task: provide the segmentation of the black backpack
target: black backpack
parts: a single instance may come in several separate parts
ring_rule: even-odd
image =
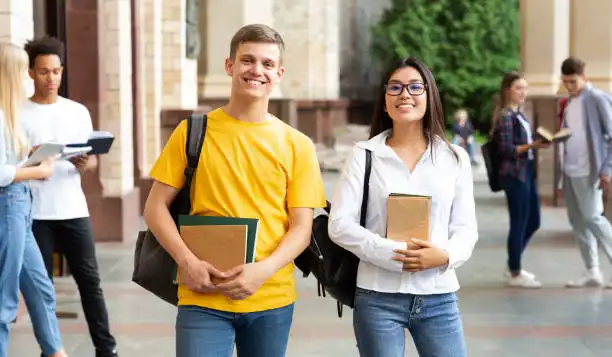
[[[329,215],[321,214],[314,219],[310,245],[295,261],[296,267],[302,271],[305,278],[312,273],[317,280],[317,287],[319,296],[326,297],[326,292],[337,300],[338,317],[342,317],[343,304],[353,309],[356,290],[357,273],[359,260],[355,255],[336,244],[330,238],[328,232]],[[365,228],[369,188],[369,181],[371,170],[371,151],[366,149],[366,162],[361,209],[360,225]],[[328,201],[325,211],[329,214],[332,205]]]
[[[134,268],[131,280],[163,300],[175,306],[178,304],[178,286],[175,280],[177,269],[176,263],[173,259],[159,243],[157,239],[150,230],[139,232],[134,255]],[[169,208],[170,213],[178,228],[178,216],[190,214],[191,205],[190,198],[192,179],[197,167],[205,136],[207,124],[207,115],[199,113],[194,113],[189,116],[188,121],[186,151],[188,164],[185,170],[185,183],[174,199]]]

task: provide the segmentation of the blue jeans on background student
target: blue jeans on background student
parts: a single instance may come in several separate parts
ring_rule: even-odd
[[[456,134],[453,138],[452,143],[459,146],[464,146],[472,162],[475,160],[475,154],[474,141],[473,136],[471,141],[469,142],[468,143],[468,139],[464,139],[457,135]]]
[[[395,293],[385,293],[357,288],[353,318],[353,324],[360,357],[403,357],[405,353],[405,328],[409,330],[420,357],[466,357],[466,350],[462,324],[458,307],[456,294],[452,293],[431,295],[418,295]]]
[[[522,269],[521,262],[523,253],[535,232],[539,229],[541,221],[539,196],[535,179],[534,166],[533,159],[528,163],[527,176],[527,180],[523,182],[513,177],[504,177],[501,181],[501,185],[505,193],[509,212],[510,224],[509,232],[507,241],[508,259],[508,268],[511,273],[520,273]]]
[[[31,195],[29,187],[22,183],[15,183],[5,187],[0,187],[0,357],[7,357],[10,324],[17,317],[19,290],[21,289],[32,323],[37,341],[45,355],[50,355],[60,350],[62,346],[56,315],[56,309],[55,294],[53,286],[47,275],[41,254],[31,231]]]
[[[232,313],[194,306],[179,306],[176,324],[176,357],[231,357],[235,343],[238,357],[285,357],[293,315],[294,305],[292,304],[282,308],[250,313]]]

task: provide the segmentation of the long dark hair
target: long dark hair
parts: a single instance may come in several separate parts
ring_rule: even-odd
[[[521,73],[514,71],[504,73],[503,78],[502,78],[499,91],[495,99],[494,112],[493,112],[491,128],[490,135],[493,135],[497,127],[497,123],[501,117],[503,112],[509,105],[509,90],[516,81],[524,77],[520,74]]]
[[[425,84],[427,96],[427,107],[423,119],[423,135],[427,139],[428,143],[433,144],[433,139],[437,137],[445,142],[450,147],[457,158],[459,157],[446,138],[446,132],[444,111],[437,86],[433,74],[425,64],[417,58],[409,57],[398,61],[392,64],[383,76],[379,89],[379,94],[375,104],[370,131],[370,139],[384,131],[393,127],[393,121],[385,109],[385,100],[386,92],[384,87],[395,72],[400,69],[407,67],[411,67],[417,70],[423,78]],[[430,145],[432,152],[433,157],[433,145]]]

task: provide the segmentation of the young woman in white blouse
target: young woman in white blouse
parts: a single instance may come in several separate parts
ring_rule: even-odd
[[[342,174],[332,201],[329,224],[329,236],[335,242],[360,258],[353,321],[360,357],[404,357],[405,341],[405,329],[409,330],[421,357],[462,357],[466,355],[462,324],[455,293],[460,288],[454,271],[469,259],[478,237],[470,158],[462,148],[451,144],[445,139],[444,113],[435,80],[429,69],[419,59],[407,58],[395,64],[385,76],[371,126],[370,140],[356,144]],[[391,193],[426,195],[431,197],[429,242],[406,237],[404,242],[393,241],[386,238],[387,199]],[[366,157],[365,150],[371,151],[372,159],[365,229],[359,225]]]

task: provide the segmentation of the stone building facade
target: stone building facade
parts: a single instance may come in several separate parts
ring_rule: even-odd
[[[281,32],[288,44],[284,62],[287,73],[271,104],[271,111],[318,142],[331,143],[331,129],[346,122],[348,116],[365,111],[359,102],[370,99],[379,75],[369,49],[369,27],[377,21],[390,0],[137,0],[0,0],[0,39],[20,44],[33,37],[48,34],[60,37],[67,45],[66,77],[61,90],[64,95],[85,105],[90,111],[95,129],[112,131],[116,137],[112,152],[101,158],[98,170],[86,176],[83,183],[88,198],[96,240],[116,241],[135,237],[144,200],[151,184],[147,175],[169,132],[187,112],[223,105],[229,93],[231,80],[224,73],[223,62],[228,53],[231,35],[244,24],[257,22],[269,24]],[[608,0],[522,0],[523,36],[521,55],[523,69],[532,87],[533,99],[530,107],[536,122],[545,123],[554,111],[554,99],[559,87],[558,67],[562,59],[573,52],[588,61],[592,81],[603,88],[612,89],[612,3]],[[550,157],[541,157],[541,168],[552,165]],[[199,34],[199,42],[194,42],[194,33]],[[542,178],[549,172],[542,169]]]

